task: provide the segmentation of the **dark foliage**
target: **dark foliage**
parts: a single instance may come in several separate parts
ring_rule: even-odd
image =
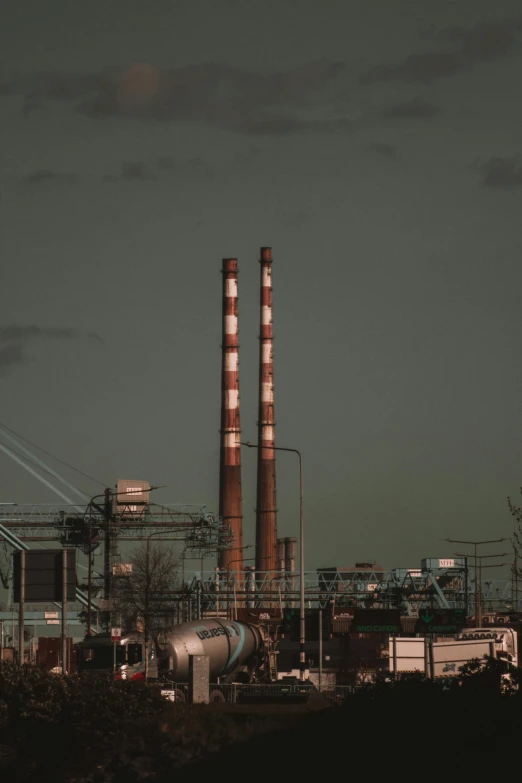
[[[81,676],[63,677],[32,666],[0,664],[0,780],[63,783],[121,783],[148,780],[153,783],[172,781],[177,769],[188,764],[186,775],[195,780],[239,770],[257,769],[256,758],[266,771],[268,765],[278,776],[322,774],[326,767],[375,774],[410,769],[446,769],[484,772],[498,762],[498,756],[516,746],[522,727],[520,673],[517,669],[506,680],[500,661],[470,662],[459,677],[442,684],[416,677],[365,688],[342,704],[313,714],[296,715],[284,720],[275,715],[225,714],[209,708],[167,703],[154,686]]]
[[[34,666],[2,663],[0,667],[0,780],[63,783],[67,781],[125,781],[140,780],[150,776],[153,781],[160,775],[248,736],[257,729],[256,724],[246,725],[225,715],[210,714],[201,708],[169,703],[162,697],[158,688],[137,683],[85,676],[64,677]]]

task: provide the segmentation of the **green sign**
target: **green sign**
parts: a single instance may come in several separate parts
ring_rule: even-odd
[[[285,608],[282,624],[282,633],[287,636],[293,641],[299,640],[300,636],[300,610],[297,608],[293,609]],[[319,609],[305,609],[305,637],[307,641],[319,641]],[[323,610],[322,619],[322,639],[327,641],[330,637],[330,628],[331,624],[329,611]]]
[[[436,633],[443,634],[453,634],[458,632],[466,625],[466,614],[464,609],[440,609],[424,608],[419,611],[419,617],[416,624],[415,633],[430,634]]]
[[[355,609],[353,622],[350,627],[350,633],[393,634],[401,634],[400,614],[399,610],[369,609]]]

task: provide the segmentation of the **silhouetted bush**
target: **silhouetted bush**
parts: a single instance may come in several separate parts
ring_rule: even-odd
[[[157,775],[219,750],[226,745],[240,740],[259,730],[261,722],[207,712],[204,707],[170,703],[161,696],[158,688],[138,683],[79,675],[68,677],[48,672],[40,667],[2,663],[0,667],[0,780],[29,780],[35,783],[46,780],[56,783],[72,780],[103,780],[140,780],[143,776]]]
[[[436,751],[441,757],[439,765],[470,768],[474,763],[483,773],[488,757],[495,758],[500,749],[516,747],[522,728],[520,671],[514,670],[509,681],[503,678],[502,664],[497,661],[468,663],[459,677],[440,683],[413,676],[393,682],[381,682],[348,698],[345,703],[317,713],[294,716],[283,722],[276,717],[218,713],[211,708],[169,703],[161,697],[158,688],[136,683],[80,676],[63,677],[30,665],[0,664],[0,780],[61,783],[76,781],[123,783],[148,779],[153,783],[171,782],[174,771],[188,764],[195,777],[238,769],[249,769],[256,759],[263,759],[263,769],[273,768],[275,772],[309,775],[324,770],[326,752],[329,767],[345,764],[349,751],[350,771],[379,770],[382,758],[389,773],[401,768],[401,751],[406,747],[408,763],[426,766],[426,759]]]

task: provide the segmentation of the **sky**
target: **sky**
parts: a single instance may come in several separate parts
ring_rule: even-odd
[[[241,415],[244,440],[256,441],[259,308],[259,247],[273,247],[276,444],[302,450],[307,569],[371,559],[391,567],[418,567],[422,557],[448,557],[459,548],[443,539],[492,539],[512,534],[506,496],[518,502],[522,457],[520,332],[522,164],[522,15],[519,0],[438,0],[437,4],[405,0],[288,0],[258,3],[235,0],[88,0],[3,0],[0,33],[0,355],[1,423],[101,483],[64,469],[62,474],[92,495],[121,478],[146,479],[165,488],[155,491],[156,502],[218,504],[221,307],[221,259],[239,258]],[[294,454],[278,454],[279,535],[298,535],[298,465]],[[0,502],[49,503],[58,498],[0,453]],[[243,458],[244,539],[254,543],[256,456],[246,449]]]

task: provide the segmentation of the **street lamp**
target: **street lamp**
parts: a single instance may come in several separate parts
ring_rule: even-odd
[[[481,545],[504,542],[506,538],[491,540],[473,541],[455,540],[447,538],[446,541],[453,543],[460,543],[474,546],[475,578],[475,619],[477,623],[477,627],[481,629],[482,623],[482,611],[481,598],[477,576],[478,572],[477,567],[477,561],[478,557],[477,552],[477,547]],[[498,555],[489,555],[492,556],[500,556]],[[467,595],[466,597],[466,605],[467,603]]]
[[[479,610],[481,624],[482,623],[482,610],[483,606],[482,597],[482,568],[499,568],[507,564],[504,563],[495,563],[485,566],[481,565],[484,558],[495,558],[508,556],[510,553],[503,553],[484,555],[477,555],[475,559],[475,571],[476,595],[478,586],[478,594],[480,599],[479,603],[480,611]],[[459,557],[463,557],[467,560],[467,555],[460,553],[454,553]],[[478,561],[478,577],[477,574],[477,559]],[[480,623],[478,627],[482,627]]]
[[[300,501],[300,515],[299,519],[300,537],[300,680],[304,682],[305,676],[306,661],[305,654],[305,600],[304,577],[304,536],[303,513],[303,484],[302,457],[299,450],[292,448],[270,446],[275,450],[291,452],[297,455],[299,460]],[[249,441],[240,443],[249,448],[265,448],[257,444],[252,444]]]

